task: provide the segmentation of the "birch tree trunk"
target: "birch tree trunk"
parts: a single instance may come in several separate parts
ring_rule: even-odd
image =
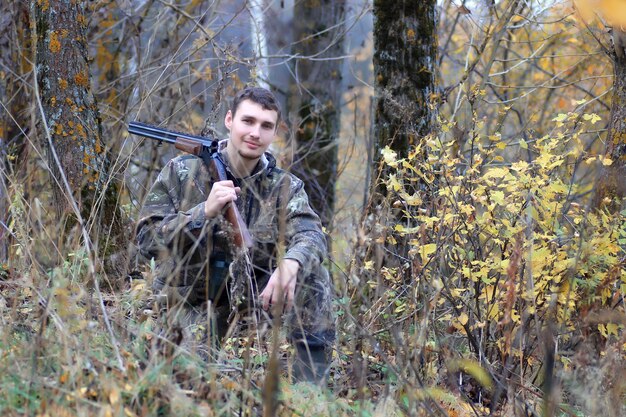
[[[47,130],[44,141],[51,170],[55,205],[62,221],[68,213],[72,219],[70,198],[77,202],[83,219],[91,221],[92,240],[98,245],[100,254],[109,253],[117,246],[125,246],[125,240],[122,235],[122,224],[117,207],[117,184],[109,178],[109,164],[102,138],[101,123],[96,101],[91,89],[89,63],[87,52],[85,2],[64,0],[60,1],[31,1],[36,28],[36,55],[35,60],[39,97]],[[67,191],[65,184],[69,184],[71,196]]]
[[[593,205],[598,208],[606,207],[613,212],[619,211],[623,204],[622,200],[626,195],[626,63],[626,33],[615,26],[613,32],[613,51],[612,58],[614,62],[614,79],[611,115],[606,143],[605,155],[613,161],[611,166],[602,168],[596,189],[595,201]]]
[[[265,8],[265,2],[262,0],[249,0],[248,5],[251,16],[252,42],[256,57],[255,74],[258,85],[263,88],[269,89],[269,74],[267,57],[268,53],[266,34],[267,30],[264,10]]]
[[[294,73],[297,77],[290,93],[290,110],[298,119],[294,127],[297,147],[294,171],[304,180],[311,204],[321,218],[323,224],[328,227],[331,222],[335,206],[335,189],[338,160],[338,136],[340,128],[341,88],[341,76],[344,51],[344,36],[345,0],[304,0],[297,3],[294,13],[294,45],[292,53],[311,58],[298,59],[295,64]]]

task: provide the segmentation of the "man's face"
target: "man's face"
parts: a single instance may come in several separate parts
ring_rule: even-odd
[[[250,100],[244,100],[239,105],[234,116],[230,110],[229,110],[225,118],[225,126],[230,132],[228,147],[232,146],[238,155],[245,160],[258,160],[274,140],[278,115],[276,111],[264,109],[261,105]]]

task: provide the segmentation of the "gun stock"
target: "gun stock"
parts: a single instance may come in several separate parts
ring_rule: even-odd
[[[252,238],[246,225],[235,203],[231,202],[226,207],[224,215],[226,219],[232,226],[234,235],[233,236],[236,247],[242,247],[244,246],[249,249],[253,246]],[[224,166],[215,155],[211,160],[211,169],[216,177],[221,181],[228,180]]]
[[[128,128],[128,132],[135,135],[172,144],[178,149],[184,152],[200,157],[203,161],[209,171],[220,181],[227,180],[226,170],[222,162],[217,155],[217,141],[213,139],[189,134],[171,131],[165,129],[139,122],[130,122]],[[250,233],[235,203],[231,203],[226,206],[224,215],[226,219],[231,225],[233,229],[233,237],[236,247],[240,247],[252,248],[253,242]]]

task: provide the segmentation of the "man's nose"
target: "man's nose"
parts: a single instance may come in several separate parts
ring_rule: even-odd
[[[260,134],[260,125],[256,124],[252,127],[252,128],[250,132],[250,136],[257,138],[259,138]]]

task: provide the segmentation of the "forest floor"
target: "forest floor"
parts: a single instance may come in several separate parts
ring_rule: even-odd
[[[56,284],[48,283],[49,291],[36,287],[30,277],[10,277],[5,274],[0,284],[0,416],[36,415],[41,416],[217,416],[221,415],[264,416],[488,416],[593,416],[607,408],[601,401],[615,401],[613,409],[623,411],[625,379],[621,379],[622,387],[611,387],[606,395],[592,398],[598,385],[568,391],[581,397],[569,398],[555,392],[556,401],[547,401],[538,388],[528,385],[522,402],[510,401],[492,409],[486,396],[481,402],[469,392],[478,386],[475,382],[465,382],[465,389],[452,389],[452,384],[444,379],[428,387],[407,370],[405,375],[395,375],[385,363],[394,363],[393,353],[381,351],[355,356],[350,334],[340,334],[327,387],[323,388],[305,383],[290,383],[292,349],[283,334],[273,344],[272,331],[242,332],[226,341],[217,355],[207,362],[185,348],[163,349],[154,330],[157,317],[144,303],[149,293],[145,279],[127,281],[122,290],[102,295],[102,305],[92,286],[58,279]],[[590,363],[584,380],[607,376],[609,360],[599,366]],[[103,305],[109,324],[104,320]],[[612,368],[615,373],[624,369]]]

